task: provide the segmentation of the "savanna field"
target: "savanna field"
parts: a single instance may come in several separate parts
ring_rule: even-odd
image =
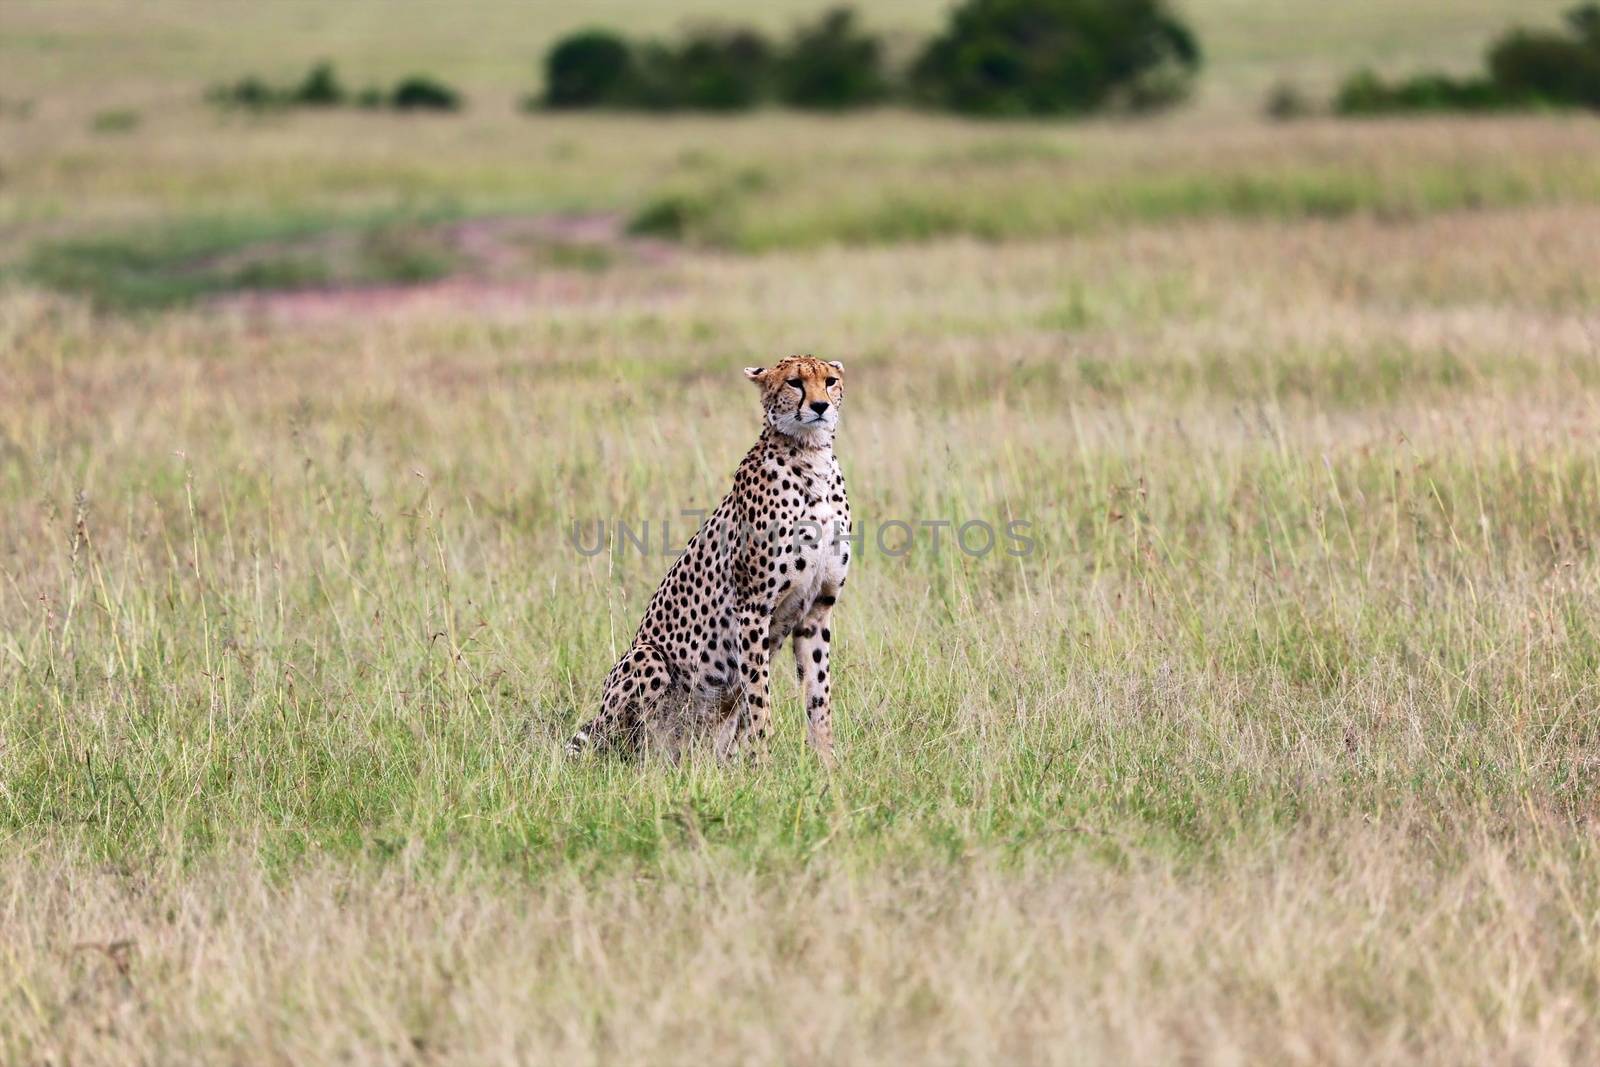
[[[1209,52],[1196,100],[1150,120],[986,123],[885,108],[847,117],[526,115],[516,109],[552,36],[591,21],[663,29],[738,5],[487,5],[6,1],[0,32],[0,1064],[1029,1063],[1567,1064],[1600,1060],[1600,122],[1584,113],[1269,123],[1261,97],[1285,75],[1319,94],[1351,66],[1467,68],[1510,21],[1551,19],[1566,5],[1507,1],[1185,6]],[[845,361],[847,398],[837,446],[858,525],[1026,521],[1031,552],[964,554],[928,526],[859,551],[835,616],[833,674],[840,768],[828,774],[805,747],[802,704],[781,653],[768,765],[563,758],[666,567],[659,522],[717,503],[760,422],[742,367],[796,351]],[[364,78],[431,69],[467,91],[462,114],[222,114],[201,100],[205,85],[253,71],[290,77],[323,56]],[[579,552],[573,523],[651,522],[652,551]],[[941,6],[901,0],[861,12],[895,34],[926,33]],[[813,6],[787,2],[760,17],[777,30]]]

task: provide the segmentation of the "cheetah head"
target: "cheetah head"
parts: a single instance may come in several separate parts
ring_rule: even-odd
[[[780,432],[805,441],[830,437],[837,428],[843,396],[842,380],[843,366],[841,362],[820,360],[809,356],[791,356],[769,367],[745,367],[744,374],[760,389],[766,422]]]

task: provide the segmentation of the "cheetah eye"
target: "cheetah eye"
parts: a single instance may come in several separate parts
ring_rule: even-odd
[[[825,379],[825,387],[830,388],[837,384],[838,379],[834,377],[829,377]]]
[[[799,378],[794,378],[786,381],[788,385],[797,389],[803,389],[803,380]]]

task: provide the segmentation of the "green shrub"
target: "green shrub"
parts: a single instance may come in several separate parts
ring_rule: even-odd
[[[1013,115],[1084,113],[1108,107],[1137,112],[1170,106],[1187,96],[1200,63],[1200,50],[1192,33],[1163,0],[968,0],[954,12],[947,31],[929,44],[911,71],[915,95],[928,105],[976,114]],[[545,58],[545,92],[527,105],[551,108],[618,107],[652,110],[739,110],[773,99],[793,107],[832,110],[868,105],[893,96],[881,40],[861,30],[851,9],[840,6],[799,27],[780,50],[749,28],[701,28],[674,42],[631,42],[609,31],[587,30],[557,41]]]
[[[263,110],[296,106],[317,107],[332,107],[346,103],[347,97],[331,63],[321,62],[312,67],[298,84],[291,86],[274,86],[252,74],[235,82],[214,87],[207,92],[207,99],[218,106],[243,108],[249,110]]]
[[[1423,111],[1483,111],[1535,107],[1583,107],[1600,109],[1600,3],[1586,3],[1566,13],[1567,32],[1515,29],[1502,36],[1487,52],[1487,75],[1463,79],[1435,73],[1420,74],[1390,83],[1368,70],[1358,71],[1345,80],[1334,101],[1335,112],[1346,115],[1375,115]]]
[[[544,105],[554,109],[621,105],[627,103],[634,80],[634,64],[632,50],[628,43],[618,35],[605,30],[585,30],[557,41],[546,56]]]
[[[631,235],[663,237],[678,240],[686,238],[712,215],[712,207],[706,199],[684,194],[669,194],[657,198],[647,203],[630,218],[627,229]]]
[[[1287,81],[1280,81],[1274,85],[1268,94],[1263,109],[1266,116],[1276,121],[1290,121],[1306,117],[1312,114],[1314,110],[1312,103],[1298,85]]]
[[[1507,93],[1552,104],[1600,108],[1600,37],[1564,37],[1556,33],[1519,30],[1508,35],[1495,44],[1487,58],[1493,81]]]
[[[458,110],[462,105],[462,98],[456,90],[428,76],[414,75],[401,80],[389,94],[373,85],[352,96],[341,84],[332,63],[323,62],[314,66],[298,84],[291,87],[275,87],[253,75],[234,83],[215,87],[207,92],[207,99],[218,106],[260,110],[295,107],[335,107],[349,104],[366,109],[376,109],[386,105],[401,110]]]
[[[1576,7],[1566,12],[1567,36],[1551,31],[1514,30],[1496,42],[1489,52],[1487,62],[1491,78],[1506,94],[1548,104],[1600,108],[1600,3],[1590,2]]]
[[[630,75],[619,104],[627,108],[657,111],[673,110],[685,106],[682,79],[677,50],[671,45],[662,42],[648,41],[634,48]]]
[[[825,13],[816,23],[798,28],[777,65],[778,99],[790,106],[809,109],[838,110],[877,103],[889,96],[889,84],[884,72],[881,41],[856,29],[854,11],[843,6]]]
[[[1457,78],[1444,74],[1424,73],[1396,82],[1387,82],[1370,70],[1360,70],[1345,80],[1338,91],[1333,104],[1336,113],[1348,116],[1365,116],[1428,111],[1485,112],[1524,106],[1528,102],[1523,94],[1508,92],[1491,80],[1483,78]]]
[[[1337,90],[1332,105],[1334,112],[1341,115],[1359,115],[1380,114],[1394,109],[1392,103],[1393,89],[1369,68],[1363,68],[1346,77]]]
[[[1588,2],[1571,9],[1566,13],[1565,18],[1572,31],[1580,38],[1600,48],[1600,3]]]
[[[331,63],[325,61],[315,65],[298,86],[289,93],[288,102],[296,105],[315,107],[334,107],[342,105],[346,99],[346,94]]]
[[[772,178],[764,169],[751,167],[712,176],[710,180],[693,189],[665,192],[646,203],[628,219],[628,232],[634,235],[653,236],[706,244],[728,245],[733,242],[741,209],[750,199],[772,188]]]
[[[947,30],[929,44],[912,68],[912,87],[919,99],[930,105],[971,114],[998,116],[1082,114],[1110,107],[1140,109],[1170,105],[1186,93],[1200,62],[1200,49],[1190,29],[1160,0],[968,0],[954,10]]]
[[[556,109],[610,107],[663,111],[681,109],[728,111],[751,108],[775,97],[796,107],[840,108],[878,101],[888,96],[889,86],[883,73],[880,42],[856,29],[852,12],[842,8],[826,13],[816,24],[801,27],[784,50],[776,49],[760,32],[744,27],[710,26],[693,29],[678,40],[631,42],[610,31],[589,29],[561,39],[546,53],[544,94],[528,100],[526,106]]]
[[[139,112],[130,110],[109,110],[96,113],[91,120],[91,129],[97,133],[125,133],[136,129],[142,121]]]
[[[461,107],[461,97],[457,91],[439,81],[420,75],[413,75],[404,79],[397,85],[390,98],[391,106],[399,110],[423,110],[454,111]]]
[[[774,52],[767,40],[753,29],[708,27],[693,31],[666,57],[671,106],[694,109],[722,111],[748,109],[758,104],[771,90]]]
[[[270,86],[257,76],[247,76],[234,83],[215,86],[207,92],[207,100],[221,107],[257,110],[286,106],[288,102],[287,94]]]

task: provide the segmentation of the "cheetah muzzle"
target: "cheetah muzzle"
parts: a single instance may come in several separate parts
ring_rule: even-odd
[[[773,652],[790,638],[806,708],[808,742],[825,764],[833,765],[830,665],[831,614],[846,580],[850,555],[850,516],[844,481],[832,447],[843,399],[843,364],[796,355],[769,367],[745,367],[745,376],[759,388],[764,412],[763,432],[735,471],[732,488],[687,544],[650,600],[634,641],[605,678],[600,712],[573,735],[566,750],[574,756],[591,747],[633,753],[656,744],[672,752],[696,734],[713,733],[718,757],[728,761],[743,752],[756,759],[764,753],[770,725],[769,674]]]

